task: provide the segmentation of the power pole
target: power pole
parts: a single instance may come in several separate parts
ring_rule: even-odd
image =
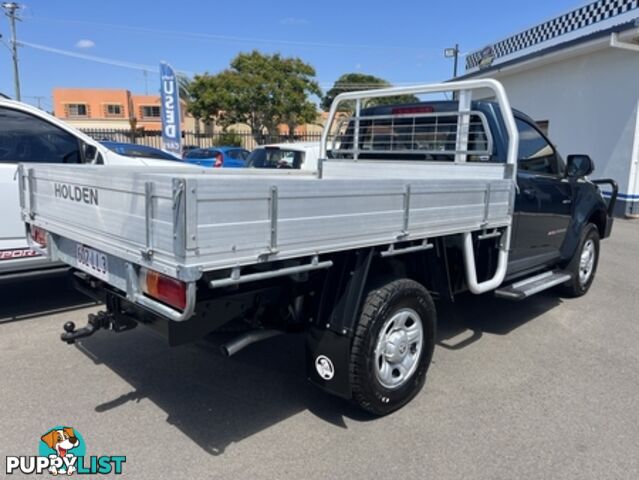
[[[9,18],[12,32],[11,41],[11,46],[14,74],[14,83],[16,100],[21,101],[18,61],[18,52],[17,48],[18,46],[16,36],[16,20],[21,21],[17,16],[16,12],[21,8],[20,5],[14,2],[4,2],[1,6],[5,11],[5,15]]]
[[[458,74],[458,68],[459,48],[459,44],[456,44],[455,46],[454,65],[454,69],[453,78],[456,78]]]

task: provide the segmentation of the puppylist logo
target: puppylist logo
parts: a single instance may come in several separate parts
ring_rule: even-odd
[[[55,476],[62,474],[66,475],[101,474],[121,474],[123,465],[126,461],[126,456],[86,456],[86,446],[82,435],[71,427],[63,426],[58,426],[49,430],[40,437],[38,456],[6,456],[6,474],[12,474],[18,472],[25,474],[39,474],[48,473]]]

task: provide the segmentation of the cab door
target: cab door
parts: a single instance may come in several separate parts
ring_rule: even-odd
[[[0,273],[26,268],[34,268],[44,261],[36,258],[29,251],[25,236],[25,228],[20,216],[18,180],[16,174],[19,163],[79,163],[80,157],[79,140],[69,133],[42,119],[20,110],[0,105]]]
[[[560,249],[569,227],[572,211],[572,187],[564,175],[564,163],[552,145],[533,123],[521,118],[515,118],[520,137],[517,174],[518,190],[516,195],[512,249],[510,257],[510,273],[537,267],[560,258]]]

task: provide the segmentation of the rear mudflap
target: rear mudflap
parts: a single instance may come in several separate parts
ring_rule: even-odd
[[[328,392],[349,400],[352,396],[349,372],[349,364],[351,341],[351,336],[339,334],[330,330],[314,327],[307,332],[306,357],[306,366],[308,379]]]

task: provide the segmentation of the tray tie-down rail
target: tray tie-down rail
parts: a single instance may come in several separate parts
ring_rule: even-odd
[[[334,263],[330,260],[320,262],[317,255],[312,257],[310,263],[289,267],[285,267],[273,270],[242,275],[241,272],[241,267],[234,267],[229,277],[209,281],[209,287],[213,289],[237,285],[249,282],[269,279],[284,276],[299,274],[317,270],[330,268]]]
[[[241,275],[241,267],[234,267],[231,271],[231,275],[225,278],[211,280],[208,286],[212,289],[238,285],[245,283],[305,273],[317,270],[327,269],[333,266],[333,261],[329,260],[323,261],[319,261],[319,257],[316,255],[311,258],[309,263],[266,271]],[[435,246],[425,239],[418,245],[396,249],[393,243],[387,249],[380,252],[380,257],[387,257],[431,249]]]

